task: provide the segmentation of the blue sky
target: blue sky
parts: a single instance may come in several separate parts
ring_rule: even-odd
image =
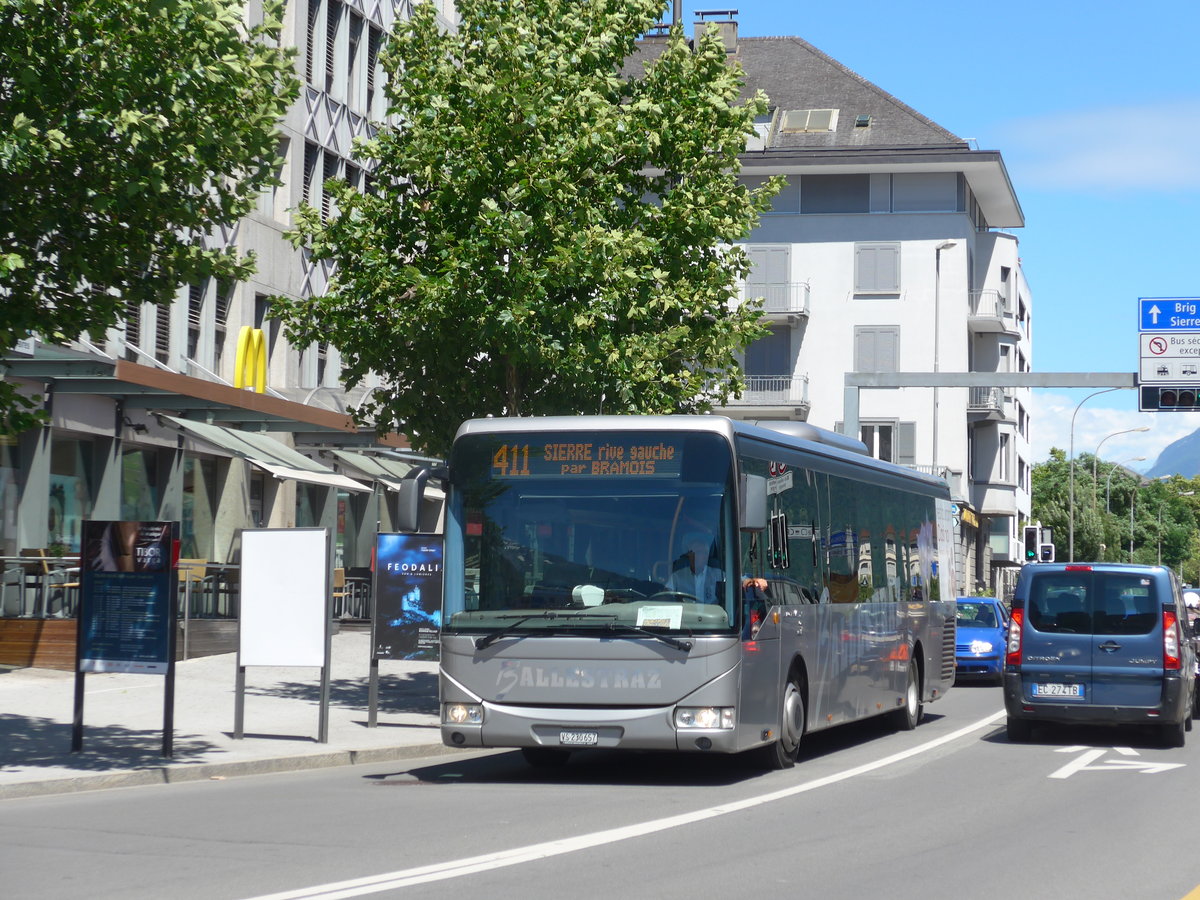
[[[851,5],[778,0],[744,0],[736,6],[741,36],[799,36],[960,137],[977,141],[977,148],[1001,151],[1026,217],[1026,228],[1016,230],[1033,303],[1033,367],[1038,372],[1133,372],[1138,369],[1138,297],[1200,297],[1200,50],[1200,4],[1195,0],[1148,0],[1135,4],[1103,0],[1012,0],[999,4],[916,4],[862,0]],[[1097,452],[1105,459],[1146,469],[1166,445],[1200,427],[1200,414],[1140,413],[1134,390],[1115,391],[1084,400],[1091,391],[1035,390],[1032,441],[1035,462],[1045,459],[1051,446],[1069,449],[1073,432],[1075,453]],[[684,22],[689,34],[695,10],[720,9],[720,5],[684,2]],[[1152,431],[1107,437],[1114,432],[1144,425]]]

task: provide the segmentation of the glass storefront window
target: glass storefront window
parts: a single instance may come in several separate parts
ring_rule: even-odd
[[[93,500],[91,480],[93,447],[91,441],[54,437],[51,447],[51,456],[48,525],[48,537],[50,549],[68,553],[80,553],[81,521],[91,515]]]
[[[121,519],[128,521],[157,521],[161,490],[158,477],[157,452],[153,450],[139,449],[123,450],[122,460]]]
[[[317,527],[321,525],[320,514],[324,493],[327,489],[321,486],[297,482],[296,487],[296,527]]]
[[[181,556],[188,558],[214,559],[212,555],[215,544],[215,526],[217,503],[216,485],[217,462],[210,458],[197,458],[189,456],[184,462],[181,538]]]
[[[17,516],[19,505],[19,490],[17,478],[19,453],[16,438],[9,436],[0,436],[0,556],[13,556],[17,554]]]

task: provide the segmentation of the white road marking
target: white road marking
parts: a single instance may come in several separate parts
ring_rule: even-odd
[[[339,900],[436,881],[547,858],[659,832],[771,803],[859,776],[929,752],[994,723],[1006,714],[1001,711],[951,733],[882,759],[782,790],[678,815],[574,837],[561,839],[483,855],[256,897],[248,900]]]
[[[1103,749],[1092,749],[1082,754],[1047,777],[1057,779],[1066,779],[1080,771],[1138,771],[1142,774],[1156,774],[1186,765],[1182,763],[1160,763],[1126,759],[1111,759],[1095,764],[1107,751]],[[1127,756],[1139,754],[1131,748],[1114,748],[1117,752]]]

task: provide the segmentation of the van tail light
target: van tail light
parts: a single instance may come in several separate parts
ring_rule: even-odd
[[[1163,638],[1164,670],[1177,670],[1181,669],[1180,646],[1177,624],[1177,614],[1173,611],[1163,609]]]
[[[1006,665],[1021,666],[1021,647],[1022,637],[1023,609],[1016,608],[1012,610],[1008,632],[1006,658]]]

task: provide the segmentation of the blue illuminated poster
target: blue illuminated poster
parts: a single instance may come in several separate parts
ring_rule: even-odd
[[[374,657],[380,659],[438,660],[439,654],[443,585],[443,540],[441,535],[382,533],[378,535],[375,572]]]
[[[79,624],[79,672],[125,672],[166,674],[171,657],[177,572],[173,565],[178,532],[177,522],[83,521],[81,565],[81,598]]]

